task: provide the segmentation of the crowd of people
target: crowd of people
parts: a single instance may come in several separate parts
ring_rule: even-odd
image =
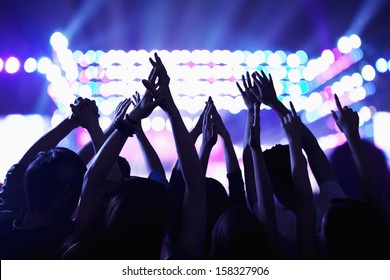
[[[99,125],[99,110],[94,100],[78,97],[71,106],[72,114],[50,130],[31,146],[19,161],[9,169],[2,187],[0,221],[0,259],[238,259],[390,259],[389,204],[384,195],[387,189],[387,165],[383,163],[385,172],[378,174],[364,140],[359,136],[359,115],[350,108],[342,105],[335,93],[334,98],[337,110],[331,112],[335,122],[347,139],[345,152],[329,160],[311,131],[301,121],[292,103],[288,109],[278,100],[271,75],[262,72],[246,73],[237,85],[247,108],[247,118],[243,142],[243,170],[241,170],[232,142],[231,136],[210,96],[195,127],[189,132],[184,124],[169,87],[170,78],[159,56],[150,59],[152,69],[148,78],[142,81],[146,89],[142,97],[138,92],[118,105],[111,126],[104,132]],[[159,157],[143,131],[141,123],[158,106],[164,111],[170,121],[178,159],[168,179]],[[271,149],[262,150],[260,104],[268,105],[279,117],[288,145],[275,144]],[[132,175],[129,162],[119,154],[129,137],[136,137],[142,152],[149,176],[145,178]],[[206,177],[210,154],[219,135],[223,141],[228,187],[213,178]],[[56,145],[73,130],[81,126],[88,131],[92,140],[76,152]],[[309,166],[319,187],[319,193],[314,196],[309,175]],[[195,143],[201,135],[202,143],[198,153]],[[343,167],[353,167],[354,173],[343,173]],[[351,158],[348,163],[340,163],[347,155]]]

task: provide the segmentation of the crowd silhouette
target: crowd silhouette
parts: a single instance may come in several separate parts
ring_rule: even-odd
[[[99,109],[93,100],[79,97],[70,105],[72,113],[33,144],[18,162],[9,169],[2,187],[0,221],[0,259],[238,259],[390,259],[390,234],[388,169],[382,152],[359,135],[359,115],[348,106],[343,106],[335,93],[334,100],[337,111],[330,111],[335,122],[346,138],[346,143],[336,149],[329,159],[308,127],[303,124],[292,103],[288,109],[278,99],[271,76],[263,72],[245,73],[237,85],[247,109],[246,129],[243,136],[243,170],[241,170],[233,145],[231,136],[211,97],[205,100],[205,107],[192,131],[188,132],[170,91],[170,78],[164,65],[157,53],[150,60],[152,69],[149,76],[142,82],[145,87],[145,94],[136,93],[118,104],[112,124],[104,132],[99,125]],[[151,114],[156,107],[160,107],[170,121],[178,159],[168,180],[158,154],[152,146],[142,128],[141,122]],[[270,149],[262,149],[260,104],[268,105],[278,116],[288,144],[284,145],[277,143]],[[119,155],[129,136],[136,137],[145,161],[148,177],[133,176],[129,162]],[[219,135],[222,140],[226,165],[227,187],[214,178],[205,177],[210,155]],[[92,140],[76,152],[57,145],[76,127],[84,127],[88,132]],[[309,166],[319,187],[319,194],[314,194],[309,175]],[[194,144],[201,135],[199,154]]]

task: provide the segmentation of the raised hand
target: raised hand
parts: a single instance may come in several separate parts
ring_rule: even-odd
[[[254,83],[258,90],[253,92],[258,101],[265,104],[266,105],[271,107],[278,101],[271,74],[270,73],[269,77],[269,79],[263,71],[259,72],[255,71],[252,75],[252,76]]]
[[[244,102],[247,107],[248,111],[252,111],[253,109],[253,104],[258,101],[257,100],[253,93],[251,91],[257,90],[257,87],[256,87],[252,84],[249,72],[246,72],[246,81],[244,75],[242,75],[242,78],[244,89],[240,86],[238,82],[236,82],[236,84],[243,98]]]
[[[211,108],[210,108],[214,124],[216,125],[217,133],[218,134],[224,139],[228,137],[230,137],[229,131],[227,129],[221,117],[216,108],[214,103],[212,102],[211,104]],[[211,96],[210,99],[212,101],[211,99]]]
[[[156,99],[160,99],[159,106],[166,112],[173,112],[171,111],[177,108],[174,102],[170,91],[169,86],[170,79],[160,57],[155,52],[155,61],[150,59],[151,64],[153,65],[153,69],[149,78],[153,77],[151,81],[143,80],[142,81],[145,87],[151,92],[152,96]],[[157,79],[158,77],[158,82],[153,81]]]
[[[203,134],[203,144],[201,145],[208,145],[213,146],[216,144],[218,135],[217,132],[217,128],[213,118],[212,112],[212,108],[213,104],[211,99],[209,99],[207,103],[207,104],[203,120],[202,132]]]
[[[291,143],[291,141],[300,141],[302,124],[300,118],[297,114],[292,102],[290,100],[290,105],[291,111],[285,117],[281,119],[281,124],[285,132],[288,139],[288,142]]]
[[[149,91],[146,91],[146,92],[142,98],[141,100],[140,95],[137,91],[133,96],[133,98],[132,102],[135,106],[133,110],[129,113],[128,113],[126,118],[130,118],[134,123],[139,124],[142,119],[148,117],[152,112],[160,103],[162,99],[162,98],[157,99],[153,101],[153,97]]]
[[[77,121],[79,125],[87,129],[88,129],[94,126],[98,125],[98,117],[99,119],[98,109],[95,102],[91,100],[86,98],[84,99],[80,97],[76,99],[75,104],[71,104],[70,106],[72,110],[73,115],[72,113],[71,119],[73,118]]]
[[[335,111],[331,111],[333,119],[334,119],[339,128],[344,134],[349,135],[353,134],[355,136],[359,134],[358,132],[359,126],[359,117],[357,113],[347,106],[342,107],[342,106],[336,93],[335,95],[335,100],[336,104],[339,114],[337,115]]]

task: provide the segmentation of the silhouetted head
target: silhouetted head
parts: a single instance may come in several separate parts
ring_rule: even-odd
[[[379,259],[390,257],[389,244],[389,232],[384,219],[377,211],[364,202],[352,199],[334,199],[331,206],[323,219],[323,237],[325,237],[329,252],[333,259]]]
[[[166,190],[164,184],[146,178],[132,177],[124,181],[122,188],[109,200],[106,213],[106,226],[105,230],[106,248],[106,253],[109,258],[120,259],[159,259],[161,247],[166,230],[167,216]]]
[[[268,259],[272,258],[271,252],[264,228],[255,216],[245,206],[234,206],[223,213],[215,224],[212,235],[212,245],[210,258],[215,259],[235,259],[239,260],[248,259]]]
[[[270,178],[273,190],[274,193],[280,203],[285,207],[293,211],[295,210],[295,203],[293,199],[295,191],[295,189],[291,172],[290,154],[289,149],[289,145],[282,145],[278,144],[269,149],[265,150],[263,153],[265,162]]]
[[[365,201],[365,199],[359,185],[358,176],[348,143],[347,142],[335,148],[331,154],[330,158],[330,162],[337,175],[340,185],[347,196],[356,199]],[[365,150],[372,163],[377,180],[378,181],[379,191],[381,195],[385,192],[387,182],[386,181],[388,174],[388,170],[386,158],[382,150],[381,150],[369,141],[363,140],[362,142]]]
[[[131,173],[131,167],[129,163],[126,158],[119,156],[118,157],[117,162],[123,178],[129,177]]]
[[[53,206],[60,211],[64,218],[69,218],[77,205],[83,182],[84,174],[86,171],[86,166],[76,153],[66,148],[61,148],[57,147],[48,151],[39,153],[36,158],[28,167],[25,174],[25,192],[28,210],[41,212],[48,211]]]

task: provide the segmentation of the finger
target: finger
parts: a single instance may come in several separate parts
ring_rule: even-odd
[[[337,123],[338,121],[338,117],[336,113],[334,112],[336,111],[331,110],[331,113],[333,118]]]
[[[152,58],[149,58],[149,60],[153,67],[155,67],[157,64],[155,61],[154,62]]]
[[[237,81],[236,84],[241,94],[244,94],[244,92],[242,88],[241,87]]]
[[[157,96],[158,94],[156,88],[146,80],[142,80],[143,85],[150,91],[153,97]]]
[[[338,97],[336,93],[335,96],[334,94],[337,109],[341,112],[342,112],[342,106]]]
[[[248,86],[246,82],[245,77],[246,76],[242,75],[242,79],[245,91],[248,90]]]
[[[157,78],[157,74],[156,67],[153,67],[153,68],[150,73],[148,79],[148,80],[151,84],[155,84]]]
[[[250,89],[252,86],[250,75],[248,71],[247,70],[246,74],[248,86]]]
[[[293,117],[297,117],[297,115],[296,111],[292,102],[291,101],[289,102],[292,114]]]

